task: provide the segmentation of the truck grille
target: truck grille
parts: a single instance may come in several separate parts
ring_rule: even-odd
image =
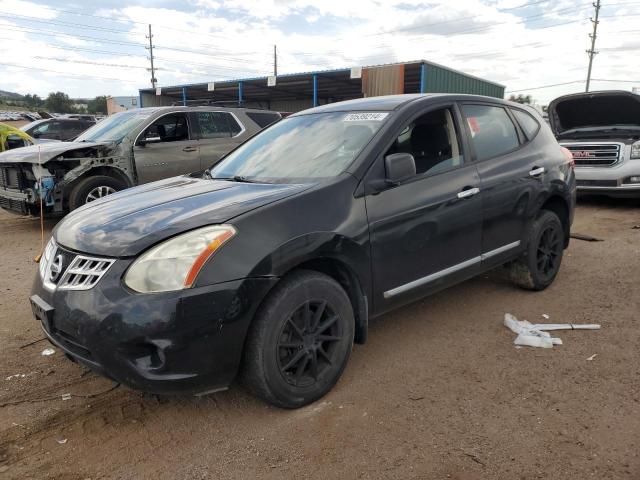
[[[572,153],[576,166],[607,167],[615,165],[619,161],[621,148],[619,144],[568,144],[563,146],[567,148]]]
[[[0,166],[0,187],[10,188],[15,189],[21,190],[25,188],[25,180],[24,175],[22,171],[19,167],[11,166]]]

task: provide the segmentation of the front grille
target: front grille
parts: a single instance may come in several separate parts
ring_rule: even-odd
[[[576,166],[607,167],[615,165],[619,161],[621,148],[620,144],[568,144],[563,146],[567,148],[572,153]]]
[[[52,290],[56,288],[66,290],[88,290],[94,287],[115,261],[115,259],[99,258],[76,254],[57,245],[52,239],[48,245],[41,261],[40,271],[45,285],[48,289]]]
[[[22,190],[22,189],[26,188],[26,183],[24,174],[21,168],[17,166],[0,166],[0,186],[2,187]]]
[[[87,290],[93,288],[114,262],[116,260],[82,256],[78,255],[73,260],[66,270],[58,285],[58,289],[79,290]]]
[[[18,200],[4,197],[0,196],[0,208],[19,213],[26,216],[29,212],[27,202],[23,200]]]

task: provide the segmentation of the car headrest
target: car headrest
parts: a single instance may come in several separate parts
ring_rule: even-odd
[[[445,126],[441,124],[432,125],[424,124],[418,124],[413,129],[411,136],[411,146],[413,151],[420,155],[428,156],[433,155],[437,155],[444,151],[450,150],[450,144],[447,130]]]

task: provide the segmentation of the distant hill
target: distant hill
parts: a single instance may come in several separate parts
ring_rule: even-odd
[[[10,99],[14,100],[18,100],[23,99],[23,95],[22,95],[12,92],[1,90],[0,91],[0,98]]]

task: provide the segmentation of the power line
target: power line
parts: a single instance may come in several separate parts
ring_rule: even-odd
[[[126,81],[126,79],[120,78],[116,78],[99,76],[95,76],[80,74],[68,74],[68,73],[55,70],[44,69],[44,68],[26,66],[17,64],[0,62],[0,65],[5,66],[31,70],[35,70],[59,74],[64,77],[77,78],[89,78],[101,80]]]

